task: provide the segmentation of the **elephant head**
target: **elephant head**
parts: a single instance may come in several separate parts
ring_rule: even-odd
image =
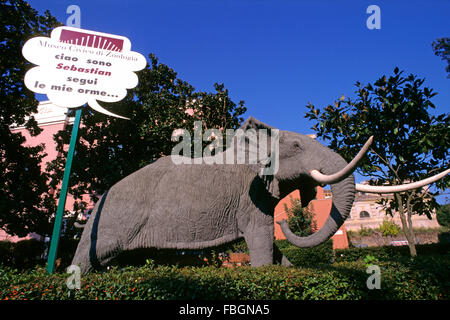
[[[450,172],[447,170],[433,177],[414,183],[398,186],[377,187],[355,184],[353,173],[358,163],[370,147],[373,137],[369,139],[354,159],[348,164],[341,156],[309,136],[287,131],[279,130],[279,152],[278,157],[279,169],[273,176],[264,178],[270,180],[270,189],[275,198],[280,200],[296,189],[300,191],[302,206],[307,206],[309,202],[315,198],[317,186],[331,185],[332,199],[331,211],[324,225],[315,233],[306,237],[298,237],[290,230],[286,220],[278,221],[287,240],[298,247],[313,247],[326,241],[335,234],[348,217],[352,207],[356,191],[379,193],[386,193],[399,192],[420,187],[438,180]],[[273,129],[273,128],[251,117],[243,125],[242,129]]]

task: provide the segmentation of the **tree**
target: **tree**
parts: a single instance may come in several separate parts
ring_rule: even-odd
[[[94,203],[108,189],[119,180],[163,156],[170,155],[175,142],[170,139],[174,129],[184,128],[192,133],[195,121],[202,120],[204,128],[215,128],[223,131],[227,128],[238,128],[243,119],[239,117],[246,111],[243,100],[236,105],[230,98],[223,84],[214,84],[215,92],[211,93],[195,91],[194,87],[178,78],[176,72],[160,62],[152,53],[146,68],[138,73],[139,85],[129,92],[128,96],[121,102],[103,105],[113,112],[129,117],[130,120],[109,117],[89,109],[83,110],[82,125],[79,131],[80,140],[77,146],[70,179],[70,192],[76,199],[74,210],[79,211],[86,207],[86,203],[80,200],[87,193]],[[55,137],[58,150],[63,156],[51,162],[46,169],[52,177],[52,185],[56,186],[63,177],[66,152],[63,147],[70,140],[71,125],[64,131],[59,131]]]
[[[41,16],[23,0],[0,0],[0,129],[0,228],[12,235],[24,236],[31,232],[46,233],[50,226],[49,217],[54,205],[53,198],[47,194],[47,176],[41,172],[40,163],[45,154],[43,145],[32,147],[26,146],[26,138],[20,133],[10,131],[10,125],[25,126],[32,137],[38,135],[41,131],[31,114],[37,111],[38,102],[33,93],[25,88],[23,80],[26,72],[31,66],[22,56],[22,47],[25,41],[32,37],[49,34],[52,29],[58,25],[57,20],[47,11]]]
[[[439,206],[439,207],[436,212],[436,217],[438,222],[441,226],[449,228],[450,226],[450,205],[448,202],[447,204]]]
[[[450,38],[446,37],[447,38],[439,38],[431,44],[434,52],[436,56],[440,56],[443,60],[447,62],[447,65],[446,70],[448,74],[448,78],[450,78]]]
[[[290,206],[284,203],[284,208],[288,215],[288,222],[290,230],[295,234],[302,237],[310,235],[317,229],[316,221],[314,219],[314,213],[307,208],[308,207],[303,208],[300,199],[295,199],[291,197],[290,200]]]
[[[445,114],[434,116],[429,113],[429,108],[435,108],[430,99],[437,94],[431,89],[423,86],[424,80],[412,75],[404,77],[399,69],[395,67],[394,74],[388,78],[384,75],[374,83],[363,86],[357,81],[356,99],[342,97],[321,111],[309,103],[306,118],[317,121],[313,128],[319,137],[330,140],[330,147],[342,155],[346,160],[350,161],[370,136],[374,135],[374,141],[369,151],[357,170],[361,175],[376,178],[370,180],[370,184],[375,185],[389,184],[396,185],[420,180],[447,167],[449,163],[448,151],[450,145],[449,116]],[[412,222],[412,214],[426,214],[431,220],[431,215],[437,204],[434,197],[438,192],[432,192],[430,187],[397,194],[390,198],[382,201],[387,213],[393,215],[396,210],[400,214],[402,229],[409,243],[411,255],[416,255]],[[434,184],[439,188],[449,187],[449,180],[448,176]]]

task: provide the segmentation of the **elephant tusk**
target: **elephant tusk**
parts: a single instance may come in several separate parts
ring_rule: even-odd
[[[367,141],[359,152],[352,161],[348,164],[342,169],[336,173],[329,175],[323,174],[317,170],[313,170],[309,173],[313,179],[323,185],[335,183],[341,181],[350,175],[355,170],[357,163],[361,160],[368,150],[373,140],[373,135]]]
[[[432,183],[442,178],[450,173],[450,168],[438,174],[433,176],[419,181],[407,184],[391,186],[374,186],[358,184],[357,183],[355,187],[356,191],[370,193],[391,193],[407,191],[408,190],[420,188],[424,186]]]

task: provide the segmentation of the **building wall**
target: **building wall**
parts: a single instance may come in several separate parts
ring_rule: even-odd
[[[25,127],[12,127],[11,132],[20,132],[26,139],[25,145],[30,146],[36,146],[42,143],[45,145],[45,153],[47,154],[43,159],[41,165],[41,170],[45,171],[46,163],[57,158],[58,153],[56,149],[56,144],[52,137],[59,131],[63,129],[65,125],[67,108],[61,108],[47,101],[40,103],[38,107],[38,113],[34,115],[35,118],[38,123],[39,127],[44,130],[38,135],[34,137],[29,134]],[[0,230],[0,240],[7,240],[13,242],[32,238],[42,240],[40,236],[33,233],[25,237],[21,238],[14,236],[8,234],[2,230]],[[69,194],[66,201],[65,209],[70,211],[73,207],[74,201],[73,197]],[[73,123],[73,118],[69,118],[67,123]]]
[[[314,214],[316,225],[319,230],[325,223],[330,213],[332,201],[329,193],[325,190],[323,188],[317,187],[317,192],[316,199],[311,201],[308,206],[308,207]],[[300,194],[298,190],[296,190],[280,201],[275,210],[274,216],[275,224],[275,239],[279,240],[282,239],[286,239],[277,221],[288,220],[288,215],[284,207],[285,203],[289,208],[291,198],[296,199],[300,199]],[[348,248],[348,240],[345,225],[343,225],[332,238],[333,242],[333,248],[335,249]]]
[[[364,227],[374,229],[378,228],[385,218],[386,219],[392,220],[401,227],[400,217],[398,213],[394,213],[394,217],[387,216],[385,211],[382,206],[376,203],[382,198],[376,194],[372,194],[356,193],[355,201],[351,210],[350,217],[345,221],[346,230],[357,231]],[[431,221],[425,215],[412,215],[413,227],[434,228],[440,227],[434,214]],[[364,210],[370,216],[361,215]]]

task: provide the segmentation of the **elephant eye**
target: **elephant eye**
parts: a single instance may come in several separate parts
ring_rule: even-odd
[[[294,148],[298,148],[301,149],[301,145],[297,142],[294,142],[293,145]]]

